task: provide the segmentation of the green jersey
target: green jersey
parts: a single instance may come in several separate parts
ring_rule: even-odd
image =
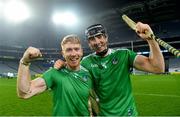
[[[136,55],[135,53],[127,49],[121,49],[117,50],[109,49],[108,54],[106,57],[102,57],[98,56],[94,53],[87,56],[82,59],[81,64],[82,65],[87,68],[92,75],[93,77],[94,90],[95,90],[98,97],[99,97],[100,115],[104,116],[108,115],[117,116],[133,116],[137,115],[136,107],[135,106],[135,102],[132,93],[132,89],[130,79],[130,69],[133,65]]]
[[[52,89],[53,95],[53,104],[54,102],[53,109],[53,115],[56,116],[89,116],[90,114],[88,108],[88,101],[91,88],[91,77],[89,73],[85,68],[81,66],[79,71],[72,71],[66,68],[63,68],[59,70],[57,70],[53,68],[50,69],[43,74],[43,78],[45,79],[46,84],[48,88]]]

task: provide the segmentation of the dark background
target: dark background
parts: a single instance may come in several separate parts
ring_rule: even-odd
[[[134,31],[129,28],[127,24],[121,18],[122,14],[125,14],[135,21],[141,21],[149,24],[152,28],[156,36],[161,38],[176,48],[180,49],[180,12],[179,14],[180,8],[178,0],[25,0],[25,2],[31,10],[32,16],[26,21],[22,23],[18,24],[14,24],[7,22],[0,17],[0,58],[3,59],[20,58],[25,49],[29,46],[33,46],[41,49],[45,57],[51,59],[57,59],[60,50],[59,45],[60,41],[65,35],[70,34],[76,34],[80,36],[83,44],[85,55],[91,52],[90,51],[85,38],[84,31],[88,26],[94,24],[99,23],[103,24],[107,28],[109,39],[110,47],[116,48],[120,48],[120,47],[132,49],[137,52],[149,51],[147,44],[138,37]],[[62,25],[56,25],[52,22],[51,17],[54,11],[59,10],[67,10],[69,9],[75,12],[80,20],[78,24],[72,27],[66,27]],[[166,51],[165,56],[170,57],[173,55],[167,52]]]

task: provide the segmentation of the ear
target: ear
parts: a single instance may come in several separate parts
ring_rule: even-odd
[[[89,41],[88,44],[91,50],[92,49],[93,49]]]

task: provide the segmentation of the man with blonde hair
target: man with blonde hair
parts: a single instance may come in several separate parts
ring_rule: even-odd
[[[53,68],[51,68],[44,73],[42,77],[37,78],[33,80],[31,80],[30,70],[29,68],[32,60],[42,56],[42,55],[39,49],[33,47],[29,47],[24,53],[19,65],[17,83],[17,93],[20,98],[26,99],[43,92],[48,89],[50,88],[52,90],[53,94],[53,116],[89,116],[91,111],[91,105],[89,102],[89,97],[91,89],[91,77],[89,73],[84,67],[80,66],[80,61],[83,55],[83,51],[81,45],[79,37],[75,35],[69,35],[65,37],[64,37],[61,43],[62,50],[62,54],[65,59],[67,63],[67,67],[60,69],[62,70],[57,70]]]

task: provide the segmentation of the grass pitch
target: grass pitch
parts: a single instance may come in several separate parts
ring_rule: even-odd
[[[180,75],[132,75],[132,81],[133,91],[135,98],[137,106],[138,111],[140,116],[179,116],[180,114]],[[52,114],[52,95],[50,91],[46,91],[46,92],[37,96],[35,96],[30,99],[25,100],[21,99],[18,98],[16,94],[16,79],[7,79],[1,78],[0,81],[0,116],[51,116]]]
[[[139,75],[141,76],[135,75],[137,76],[132,76],[132,80],[133,90],[138,109],[139,115],[146,116],[179,116],[180,114],[180,75]]]
[[[51,95],[52,94],[47,91],[46,92],[41,94],[37,96],[35,96],[30,99],[26,99],[26,100],[18,98],[16,94],[16,79],[6,79],[2,78],[4,79],[0,79],[0,116],[48,116],[52,115],[52,108]]]

